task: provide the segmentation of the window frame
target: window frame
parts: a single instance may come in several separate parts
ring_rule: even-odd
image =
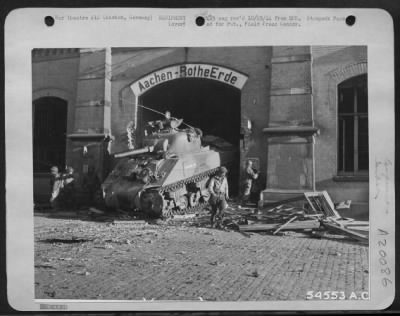
[[[359,129],[360,119],[366,118],[368,123],[368,90],[367,93],[367,112],[358,112],[359,101],[358,97],[359,92],[359,88],[363,88],[367,89],[368,85],[368,79],[367,74],[362,74],[347,79],[337,84],[337,176],[333,178],[336,180],[351,181],[352,177],[358,181],[363,181],[368,180],[369,168],[360,170],[359,167],[359,141],[360,143]],[[345,128],[345,124],[339,123],[346,117],[353,118],[353,171],[346,171],[346,136],[344,130],[340,138],[340,127]],[[352,105],[353,107],[352,112],[340,113],[341,90],[345,88],[351,88],[353,100]],[[340,148],[342,151],[340,158]],[[368,154],[369,152],[369,145],[368,147]],[[341,170],[339,168],[341,164]]]

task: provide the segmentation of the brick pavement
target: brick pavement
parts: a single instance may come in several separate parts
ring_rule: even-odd
[[[59,219],[39,215],[35,217],[35,298],[83,299],[182,300],[239,301],[260,300],[304,300],[308,291],[343,291],[347,294],[368,291],[368,247],[350,241],[339,235],[321,239],[312,238],[304,234],[277,236],[254,233],[247,237],[237,232],[228,232],[205,227],[157,225],[134,221],[116,224],[86,221],[75,219]]]

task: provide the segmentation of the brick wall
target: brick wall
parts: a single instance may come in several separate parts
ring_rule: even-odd
[[[74,126],[74,108],[76,100],[76,93],[78,80],[79,60],[79,56],[74,49],[53,49],[51,50],[33,50],[32,54],[33,58],[32,67],[32,102],[42,97],[57,97],[66,100],[68,104],[67,121],[67,134],[72,133]],[[67,147],[66,151],[67,155],[66,159],[67,164],[70,164],[71,157],[70,142],[67,142]]]
[[[316,183],[317,189],[327,189],[332,197],[335,201],[350,199],[354,202],[368,203],[368,182],[336,182],[332,180],[337,174],[337,148],[338,144],[337,135],[337,86],[342,82],[352,77],[367,73],[367,48],[364,46],[351,46],[338,49],[333,49],[321,47],[313,48],[317,51],[317,56],[313,58],[313,79],[314,117],[316,126],[320,129],[320,134],[316,139],[315,151],[316,169]]]

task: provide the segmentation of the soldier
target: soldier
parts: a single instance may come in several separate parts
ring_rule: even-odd
[[[101,187],[101,182],[93,166],[89,166],[88,171],[88,173],[84,176],[82,181],[84,190],[88,193],[89,203],[90,205],[94,205],[96,196],[96,194]]]
[[[182,124],[183,120],[184,119],[181,119],[173,118],[170,111],[166,111],[164,115],[164,119],[162,120],[150,121],[147,123],[150,127],[150,131],[152,134],[162,132],[160,131],[165,131],[172,132],[176,130]]]
[[[61,199],[63,203],[64,206],[69,209],[75,209],[76,207],[75,185],[74,170],[72,167],[68,166],[65,168],[66,172],[63,176],[63,185]]]
[[[211,227],[221,227],[221,223],[223,215],[223,213],[227,206],[227,200],[229,197],[228,183],[226,178],[227,170],[225,167],[220,167],[215,176],[211,178],[209,185],[208,184],[208,189],[211,195],[209,200],[212,209],[211,212]]]
[[[63,181],[62,176],[59,172],[58,166],[54,166],[50,169],[51,173],[50,185],[51,187],[51,194],[50,203],[53,209],[55,210],[59,210],[60,206],[60,192],[62,189],[63,185]]]
[[[166,111],[165,114],[165,118],[162,122],[162,129],[170,131],[176,130],[181,124],[183,121],[183,119],[177,119],[172,117],[170,111]]]
[[[257,179],[258,178],[258,174],[257,170],[253,168],[253,163],[251,160],[247,160],[246,163],[245,170],[245,174],[243,183],[242,204],[247,203],[250,198],[251,192],[253,185],[253,181]]]

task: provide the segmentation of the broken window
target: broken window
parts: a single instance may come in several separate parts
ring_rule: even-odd
[[[367,173],[369,165],[368,152],[368,102],[367,79],[367,75],[365,74],[347,80],[341,83],[338,87],[338,174],[345,174]]]

